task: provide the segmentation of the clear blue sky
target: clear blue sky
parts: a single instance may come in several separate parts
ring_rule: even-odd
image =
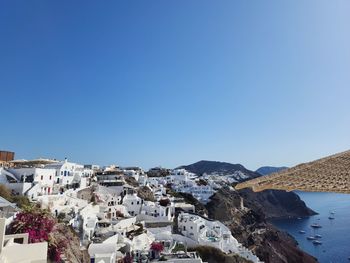
[[[67,156],[70,160],[85,163],[140,165],[146,168],[158,165],[172,167],[204,159],[241,163],[252,170],[262,165],[292,165],[350,148],[350,1],[309,0],[281,1],[210,1],[203,0],[151,1],[26,1],[5,0],[0,3],[0,102],[1,107],[0,148],[15,151],[17,158],[49,157],[62,159]]]

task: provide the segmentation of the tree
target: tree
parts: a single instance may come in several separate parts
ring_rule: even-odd
[[[0,196],[9,201],[11,200],[12,196],[10,189],[9,189],[4,185],[0,184]]]
[[[0,196],[4,198],[10,202],[15,203],[19,208],[23,208],[30,205],[30,203],[29,199],[25,196],[13,195],[10,189],[9,189],[4,185],[0,184]]]

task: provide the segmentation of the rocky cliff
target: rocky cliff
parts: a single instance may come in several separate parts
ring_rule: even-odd
[[[254,192],[250,189],[244,189],[239,191],[240,196],[243,197],[245,203],[248,203],[250,207],[254,208],[255,211],[259,211],[264,214],[267,219],[276,218],[292,218],[311,216],[316,214],[314,211],[307,207],[304,201],[302,201],[298,195],[292,192],[288,192],[279,190],[267,190],[260,192]]]
[[[238,192],[227,188],[223,188],[214,195],[206,206],[209,217],[213,219],[219,220],[228,226],[235,238],[236,238],[247,247],[253,250],[258,257],[266,263],[310,263],[317,262],[316,259],[299,249],[295,240],[287,234],[278,230],[273,226],[267,222],[267,218],[275,217],[277,215],[281,215],[306,216],[313,212],[306,207],[302,201],[295,198],[294,194],[278,191],[255,193],[248,190]],[[292,205],[291,211],[285,206],[287,202]],[[293,199],[288,201],[288,197]]]
[[[57,234],[56,238],[60,238],[60,239],[64,240],[68,247],[64,250],[64,254],[62,256],[62,260],[67,263],[81,263],[90,262],[90,257],[86,249],[82,250],[80,246],[80,242],[79,238],[75,232],[71,227],[64,224],[59,224],[57,228],[58,228]]]

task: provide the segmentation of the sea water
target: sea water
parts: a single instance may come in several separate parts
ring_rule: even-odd
[[[320,263],[350,263],[350,194],[322,193],[296,192],[305,203],[309,207],[320,214],[306,218],[273,220],[272,222],[276,227],[289,233],[296,239],[301,249],[317,258]],[[314,245],[311,240],[307,240],[307,236],[313,236],[317,234],[323,236],[317,240],[322,241],[322,245]],[[314,223],[321,224],[322,228],[314,229],[310,225]],[[307,233],[304,234],[298,233],[301,229]],[[328,217],[332,215],[335,219],[331,221]],[[334,211],[334,216],[330,213]]]

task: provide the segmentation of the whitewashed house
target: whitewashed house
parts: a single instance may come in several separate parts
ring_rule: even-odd
[[[30,262],[41,263],[47,263],[47,256],[48,244],[47,242],[43,242],[28,244],[28,233],[22,234],[9,235],[5,235],[6,227],[6,218],[0,218],[0,262],[7,263],[14,263],[25,262],[32,263]],[[20,239],[22,242],[18,243]]]
[[[183,185],[175,186],[174,189],[175,191],[180,192],[192,194],[197,200],[205,204],[208,202],[210,197],[216,192],[211,185],[199,185],[195,184],[193,185]]]
[[[122,204],[127,208],[128,212],[131,216],[135,216],[141,213],[141,208],[144,202],[140,197],[138,197],[136,193],[134,194],[126,194],[123,198]]]
[[[61,186],[69,188],[79,185],[83,176],[84,170],[84,166],[79,164],[70,162],[69,163],[67,159],[64,160],[66,161],[55,163],[49,164],[44,167],[47,169],[54,169],[55,171],[55,183]]]
[[[188,181],[191,181],[196,179],[197,177],[198,176],[192,173],[191,173],[184,169],[175,169],[170,172],[170,175],[166,176],[166,179],[168,183],[182,183],[187,184]]]
[[[88,252],[90,256],[90,262],[103,263],[115,263],[117,258],[117,252],[116,247],[114,244],[110,243],[104,244],[106,243],[91,243],[88,249]]]
[[[128,177],[132,177],[133,178],[137,181],[139,180],[140,172],[135,170],[127,169],[129,170],[123,170],[124,176]]]
[[[96,203],[98,203],[100,207],[100,217],[109,220],[115,220],[119,217],[124,216],[129,216],[129,214],[127,208],[123,205],[122,204],[122,198],[119,192],[121,191],[116,191],[114,188],[106,187],[99,185],[94,193],[94,194],[96,198],[95,199]]]
[[[225,253],[234,253],[238,254],[255,263],[259,263],[260,261],[251,251],[241,245],[232,235],[230,230],[222,223],[218,221],[214,220],[210,220],[201,216],[194,214],[181,212],[178,217],[178,229],[184,236],[196,241],[199,245],[216,247]]]
[[[167,183],[167,182],[166,178],[156,177],[148,177],[147,180],[147,185],[151,187],[158,187],[162,185],[166,185]]]
[[[139,185],[141,186],[145,186],[147,184],[148,178],[148,177],[146,173],[142,174],[140,174],[138,180]]]
[[[52,194],[55,177],[55,170],[53,169],[49,169],[30,167],[32,168],[21,168],[9,169],[9,171],[17,177],[20,181],[21,182],[34,183],[34,184],[38,183],[39,185],[40,194],[44,195],[48,194]]]
[[[54,178],[55,174],[54,170],[50,170],[39,168],[24,168],[8,169],[0,168],[0,183],[4,185],[15,193],[15,194],[24,195],[31,199],[37,199],[38,196],[41,195],[51,194],[53,192]]]
[[[169,203],[169,205],[167,206],[163,206],[158,203],[150,201],[144,201],[144,206],[143,204],[141,214],[147,215],[152,217],[157,218],[157,220],[173,221],[175,213],[175,207],[173,203]]]

